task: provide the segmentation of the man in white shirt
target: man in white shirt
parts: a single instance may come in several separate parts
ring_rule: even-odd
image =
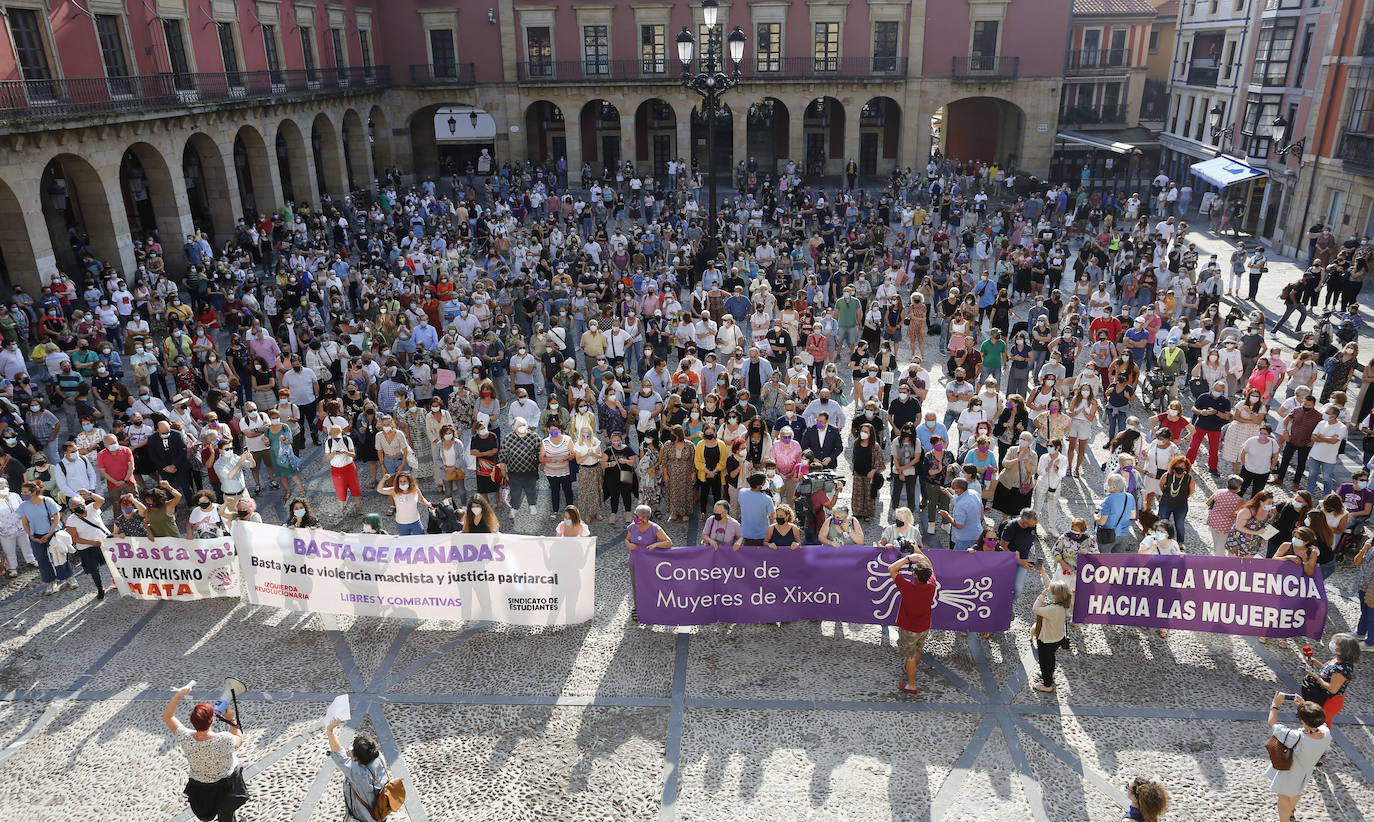
[[[529,393],[524,387],[516,389],[516,399],[509,404],[508,420],[513,430],[516,420],[523,419],[531,426],[538,426],[540,414],[539,405],[529,398]]]
[[[528,350],[526,346],[522,341],[509,361],[512,391],[518,394],[522,389],[530,394],[536,393],[538,361]]]
[[[131,403],[131,411],[136,411],[149,416],[156,414],[166,414],[167,408],[161,399],[151,395],[150,389],[146,386],[140,386],[138,394]]]
[[[1308,477],[1305,490],[1315,495],[1319,476],[1323,481],[1324,486],[1323,495],[1333,494],[1336,486],[1334,478],[1334,469],[1339,463],[1339,443],[1348,435],[1347,426],[1340,418],[1340,408],[1333,404],[1325,407],[1323,418],[1315,427],[1312,434],[1312,444],[1308,460]]]
[[[66,497],[79,497],[82,491],[93,491],[104,486],[95,469],[87,459],[81,456],[74,442],[68,442],[63,447],[62,457],[53,467],[58,490]]]
[[[316,402],[318,394],[318,378],[312,369],[305,368],[299,355],[292,355],[291,360],[292,368],[283,375],[281,382],[282,387],[289,389],[292,402],[299,409],[304,426],[309,431],[314,445],[320,445],[320,435],[316,428]]]
[[[700,383],[700,391],[703,396],[714,391],[721,375],[725,373],[725,367],[719,364],[716,352],[710,352],[705,355],[705,360],[698,368]]]

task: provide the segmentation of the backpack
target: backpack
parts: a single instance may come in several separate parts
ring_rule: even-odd
[[[383,759],[383,766],[388,780],[380,786],[375,800],[370,804],[366,803],[354,788],[353,793],[358,802],[366,807],[374,820],[381,822],[403,805],[406,797],[406,792],[402,779],[391,779]]]

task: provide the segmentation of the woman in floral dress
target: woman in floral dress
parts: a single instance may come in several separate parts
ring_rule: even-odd
[[[669,438],[661,449],[658,463],[665,494],[668,500],[669,520],[686,522],[698,500],[693,486],[696,475],[694,448],[687,442],[682,426],[673,426],[669,431]]]

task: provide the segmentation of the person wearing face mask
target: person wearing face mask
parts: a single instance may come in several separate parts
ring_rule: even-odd
[[[55,474],[57,489],[64,498],[77,497],[83,492],[99,487],[102,483],[95,469],[88,460],[81,456],[74,441],[64,445],[62,457],[55,465]]]
[[[492,506],[485,495],[479,493],[470,497],[461,517],[461,532],[469,533],[493,534],[499,532],[499,520]]]
[[[192,508],[186,524],[185,535],[186,539],[214,539],[226,536],[228,532],[228,525],[224,521],[217,506],[214,493],[210,491],[199,491],[191,498]]]
[[[1334,657],[1320,667],[1314,658],[1305,662],[1306,675],[1301,686],[1301,698],[1320,705],[1328,726],[1343,707],[1348,689],[1353,679],[1354,667],[1358,662],[1361,654],[1359,641],[1355,635],[1343,632],[1334,634],[1328,644],[1328,648]]]
[[[1261,553],[1270,528],[1275,517],[1276,505],[1270,492],[1262,491],[1240,506],[1237,512],[1235,523],[1227,538],[1226,547],[1228,555],[1238,557],[1253,557]]]
[[[794,523],[794,514],[790,505],[784,504],[777,507],[772,514],[772,520],[764,536],[764,545],[772,549],[786,548],[794,550],[801,546],[801,531]]]
[[[108,590],[102,581],[101,568],[107,564],[100,546],[102,541],[112,533],[103,522],[101,508],[105,499],[88,491],[82,495],[69,499],[66,506],[64,523],[74,550],[81,562],[83,572],[90,576],[94,585],[97,600],[103,600]]]
[[[352,437],[345,435],[345,428],[336,422],[328,426],[325,444],[325,451],[330,467],[331,476],[339,505],[340,514],[344,513],[350,493],[355,501],[354,513],[361,515],[361,487],[356,466],[357,451]],[[230,496],[226,490],[225,495]]]
[[[1312,576],[1318,567],[1319,549],[1315,532],[1311,528],[1300,526],[1293,530],[1290,535],[1282,543],[1274,554],[1273,559],[1295,563],[1301,567],[1305,575]]]
[[[304,497],[298,496],[290,500],[287,506],[288,515],[285,524],[287,528],[317,528],[321,525]]]
[[[1188,449],[1187,456],[1190,463],[1196,464],[1198,453],[1204,440],[1208,443],[1209,470],[1218,477],[1218,462],[1220,454],[1221,430],[1232,417],[1232,404],[1227,395],[1226,383],[1218,381],[1213,384],[1211,392],[1200,397],[1196,400],[1193,407],[1194,415],[1192,423],[1195,430]]]
[[[74,590],[78,587],[74,577],[74,571],[64,554],[60,559],[50,552],[50,544],[55,533],[61,526],[61,505],[45,494],[41,482],[29,481],[22,488],[23,501],[17,511],[34,557],[39,567],[40,579],[46,586],[45,595],[55,594],[65,586]]]
[[[2,570],[6,577],[13,579],[18,575],[21,554],[27,566],[37,567],[38,563],[34,555],[31,543],[25,536],[19,510],[24,500],[12,491],[8,480],[0,476],[0,547],[3,551],[4,566]]]
[[[1317,423],[1312,432],[1312,445],[1308,455],[1306,490],[1315,494],[1318,481],[1323,481],[1323,494],[1331,494],[1335,488],[1334,473],[1339,460],[1339,449],[1341,442],[1348,436],[1348,428],[1340,418],[1340,408],[1333,404],[1324,408],[1322,421]]]
[[[424,528],[420,520],[419,506],[424,504],[428,509],[429,504],[409,473],[402,472],[394,476],[386,473],[376,488],[378,492],[390,497],[395,508],[395,521],[398,535],[405,536],[424,534]]]
[[[729,505],[725,500],[714,502],[711,516],[705,520],[701,535],[702,543],[715,549],[726,548],[738,551],[742,544],[742,532],[740,523],[728,514]]]
[[[556,526],[554,536],[559,537],[586,537],[591,535],[589,527],[582,521],[580,513],[575,505],[568,505],[563,509],[562,518]]]
[[[781,428],[778,438],[771,444],[769,456],[774,462],[778,477],[781,479],[780,500],[794,499],[803,464],[801,444],[795,439],[793,428],[789,425]],[[870,498],[869,505],[873,503]]]
[[[591,426],[584,425],[579,430],[572,447],[572,456],[577,465],[577,506],[588,522],[600,521],[603,496],[603,473],[606,463],[606,458],[602,442]]]

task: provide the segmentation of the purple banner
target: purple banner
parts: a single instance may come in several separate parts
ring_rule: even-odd
[[[1320,571],[1308,578],[1296,564],[1277,560],[1202,556],[1177,556],[1081,554],[1077,573],[1073,616],[1074,622],[1188,630],[1267,637],[1321,637],[1327,614],[1327,603]]]
[[[629,559],[634,576],[634,596],[640,622],[665,625],[703,625],[717,622],[752,623],[816,620],[895,625],[901,598],[886,568],[900,556],[896,550],[856,546],[843,547],[805,546],[795,550],[745,546],[738,551],[699,546],[653,551],[631,551]],[[1015,555],[1007,552],[962,552],[935,550],[925,552],[930,559],[937,582],[936,602],[932,615],[933,629],[967,631],[1004,631],[1010,626],[1016,565]]]

